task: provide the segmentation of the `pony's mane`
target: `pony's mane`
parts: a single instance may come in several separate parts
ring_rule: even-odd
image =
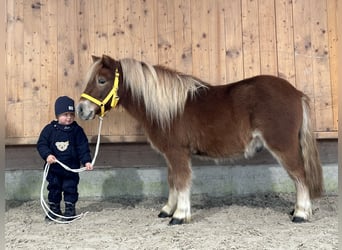
[[[162,128],[166,128],[175,117],[183,112],[186,101],[188,97],[193,98],[199,88],[207,88],[207,85],[194,77],[177,72],[161,66],[153,66],[145,62],[142,62],[132,59],[127,58],[120,60],[123,73],[124,81],[130,89],[132,93],[132,98],[138,101],[143,101],[146,107],[146,111],[149,118],[158,123]]]

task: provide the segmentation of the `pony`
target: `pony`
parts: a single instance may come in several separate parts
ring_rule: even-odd
[[[286,171],[294,183],[296,190],[296,200],[292,215],[292,222],[305,222],[312,216],[312,207],[311,200],[321,196],[323,191],[322,169],[310,117],[309,97],[297,89],[284,79],[275,76],[261,75],[224,85],[212,85],[192,76],[159,65],[155,65],[129,58],[116,60],[107,55],[100,57],[92,56],[93,62],[85,77],[86,86],[75,111],[82,120],[91,120],[97,115],[102,116],[117,105],[121,106],[142,125],[151,146],[165,158],[167,164],[169,193],[167,203],[162,208],[158,216],[162,218],[171,217],[169,224],[174,225],[189,222],[191,218],[190,196],[192,172],[191,159],[192,155],[219,160],[241,157],[249,158],[265,147]]]

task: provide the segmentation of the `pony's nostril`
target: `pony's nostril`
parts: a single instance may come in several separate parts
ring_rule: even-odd
[[[77,105],[76,110],[76,111],[79,116],[83,114],[83,106],[84,105],[81,104]]]

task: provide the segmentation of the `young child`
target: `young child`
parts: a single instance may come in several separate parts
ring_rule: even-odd
[[[91,159],[88,140],[83,129],[74,121],[75,117],[75,112],[74,101],[70,98],[66,96],[60,96],[55,103],[55,113],[57,120],[54,120],[43,128],[39,137],[37,144],[37,149],[40,155],[46,162],[50,164],[50,168],[47,176],[48,186],[47,185],[49,206],[52,211],[57,214],[62,215],[60,203],[63,195],[65,204],[65,209],[64,216],[68,217],[76,215],[75,205],[78,200],[78,194],[79,174],[66,170],[56,162],[56,159],[73,169],[80,168],[81,163],[85,166],[87,170],[92,170]],[[52,218],[57,219],[52,213],[48,213]]]

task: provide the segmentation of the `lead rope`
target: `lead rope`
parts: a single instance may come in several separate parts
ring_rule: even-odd
[[[41,205],[47,217],[53,221],[57,223],[63,224],[67,224],[79,219],[80,219],[85,216],[88,212],[82,213],[78,215],[68,217],[54,213],[49,207],[47,203],[45,202],[44,197],[44,190],[46,178],[47,177],[50,166],[50,164],[46,163],[45,168],[44,166],[43,178],[41,187],[40,200]],[[99,126],[98,133],[97,142],[93,159],[91,163],[93,167],[94,166],[98,152],[99,148],[102,125],[103,117],[99,115]],[[56,162],[60,164],[61,166],[67,170],[75,173],[79,173],[85,171],[87,167],[83,167],[78,169],[72,169],[58,160],[56,158]],[[70,219],[72,220],[64,221],[58,220],[54,218],[50,215],[50,213],[55,216],[61,219]]]

